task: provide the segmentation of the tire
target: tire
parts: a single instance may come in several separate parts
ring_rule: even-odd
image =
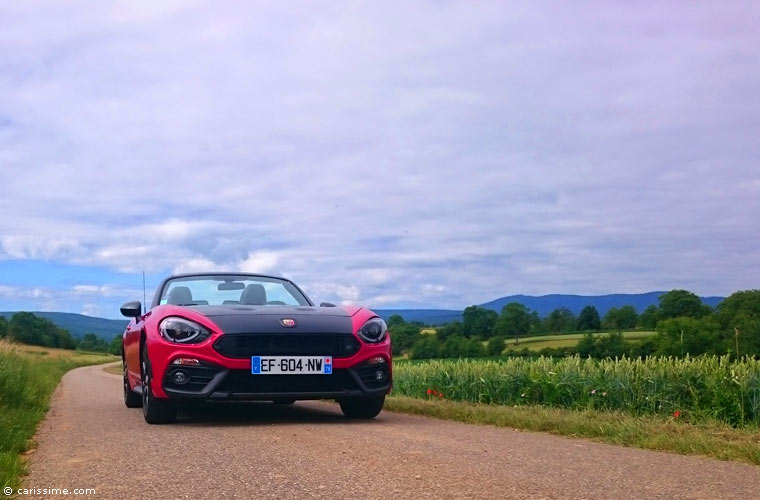
[[[165,424],[172,423],[176,418],[177,408],[170,400],[157,398],[152,393],[151,387],[152,375],[152,367],[148,356],[147,345],[143,344],[141,351],[141,368],[142,390],[142,403],[143,413],[145,420],[148,424]]]
[[[339,401],[340,406],[342,411],[347,418],[356,419],[371,419],[377,416],[383,408],[385,397],[385,395],[378,397],[355,398]]]
[[[125,360],[123,360],[123,381],[124,403],[127,408],[138,408],[142,406],[142,399],[140,395],[130,389],[127,374],[127,368]]]

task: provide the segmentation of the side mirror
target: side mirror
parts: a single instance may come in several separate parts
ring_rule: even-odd
[[[125,304],[121,306],[120,311],[123,316],[127,317],[134,318],[138,317],[142,315],[142,304],[138,301],[132,301]]]
[[[322,302],[321,304],[320,302],[320,307],[336,307],[336,305],[332,303],[326,302]]]

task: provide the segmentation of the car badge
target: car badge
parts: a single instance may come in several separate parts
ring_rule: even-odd
[[[294,319],[281,319],[280,322],[283,327],[291,328],[296,326],[296,323]]]

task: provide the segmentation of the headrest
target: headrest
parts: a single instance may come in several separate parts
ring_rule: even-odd
[[[180,286],[172,289],[169,294],[167,301],[168,304],[177,305],[188,304],[192,304],[193,300],[191,292],[189,288],[184,286]]]
[[[240,304],[249,305],[264,305],[267,301],[265,288],[260,284],[249,284],[244,290],[241,295]]]

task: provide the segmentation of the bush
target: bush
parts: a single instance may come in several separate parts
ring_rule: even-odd
[[[441,347],[442,345],[435,335],[426,335],[415,343],[410,353],[410,359],[429,359],[441,357]]]
[[[500,356],[506,348],[506,344],[504,338],[499,336],[495,336],[497,337],[493,337],[488,341],[486,349],[488,356]]]
[[[390,334],[393,354],[397,355],[411,348],[421,337],[420,327],[414,324],[408,323],[397,325],[390,329]]]

